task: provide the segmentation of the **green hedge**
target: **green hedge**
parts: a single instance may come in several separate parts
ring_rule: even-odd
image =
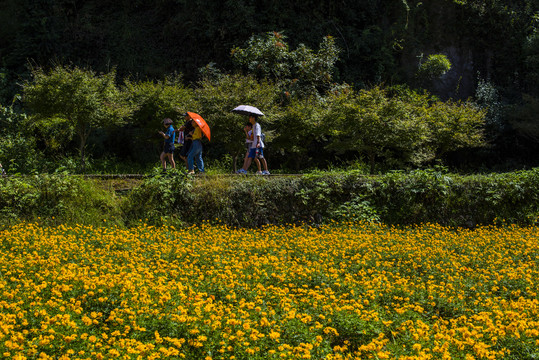
[[[467,176],[454,175],[434,170],[420,170],[409,172],[395,172],[373,177],[354,172],[309,174],[299,177],[211,176],[190,178],[177,174],[158,175],[147,178],[125,195],[118,197],[112,189],[104,189],[92,181],[75,177],[41,176],[22,178],[5,178],[0,180],[0,223],[40,220],[68,223],[99,223],[108,222],[121,223],[129,226],[141,221],[157,225],[163,223],[187,225],[204,221],[224,223],[231,226],[256,227],[268,224],[319,223],[351,219],[378,221],[389,224],[408,225],[428,222],[467,227],[479,225],[503,223],[535,224],[539,216],[539,169],[511,173]]]
[[[196,223],[202,221],[220,221],[232,226],[260,226],[265,224],[318,223],[352,218],[404,225],[431,222],[447,225],[472,227],[477,225],[506,222],[524,224],[535,223],[539,215],[539,169],[512,173],[469,176],[450,175],[436,170],[420,170],[409,172],[393,172],[382,176],[372,177],[352,172],[337,174],[333,173],[308,175],[300,177],[205,177],[189,180],[180,176],[152,178],[132,191],[126,199],[124,208],[129,222],[143,218],[148,221],[156,223],[172,219],[187,223]]]
[[[119,201],[115,194],[100,188],[94,181],[72,176],[48,175],[34,175],[36,176],[0,178],[0,223],[9,224],[24,221],[41,221],[52,224],[69,223],[90,223],[94,224],[107,221],[122,222]]]

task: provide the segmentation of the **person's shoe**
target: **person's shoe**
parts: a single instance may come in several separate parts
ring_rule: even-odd
[[[270,172],[268,170],[264,170],[263,172],[262,170],[262,175],[270,175]]]
[[[187,174],[190,175],[194,175],[195,174],[194,170],[189,171]]]
[[[247,174],[247,171],[242,168],[238,170],[237,169],[236,174]]]
[[[261,175],[264,173],[262,171],[258,171],[257,170],[256,175]]]

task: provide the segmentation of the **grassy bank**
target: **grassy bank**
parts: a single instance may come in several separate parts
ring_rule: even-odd
[[[204,221],[219,222],[232,226],[258,227],[262,225],[302,223],[319,224],[348,219],[363,220],[404,225],[430,222],[454,226],[472,227],[483,224],[501,223],[534,224],[539,217],[539,169],[510,173],[467,176],[454,175],[432,170],[421,170],[409,172],[394,172],[372,177],[355,172],[325,173],[310,174],[297,177],[286,176],[278,177],[211,176],[191,178],[178,174],[154,175],[133,183],[122,183],[100,180],[46,175],[33,177],[0,179],[0,222],[5,223],[39,220],[48,223],[69,223],[100,224],[104,222],[130,226],[141,221],[156,225],[163,224],[188,225]]]

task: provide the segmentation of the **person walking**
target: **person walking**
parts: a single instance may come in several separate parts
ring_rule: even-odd
[[[179,131],[183,132],[183,137],[184,141],[179,154],[180,158],[184,161],[186,169],[188,167],[187,156],[190,150],[192,143],[192,138],[194,130],[194,126],[191,124],[194,122],[188,114],[184,112],[183,116],[185,117],[185,123],[179,129]]]
[[[246,122],[248,123],[244,126],[244,130],[246,137],[245,141],[246,151],[244,158],[244,162],[243,163],[245,164],[249,155],[252,142],[253,142],[254,137],[253,136],[252,125],[250,122]],[[254,160],[257,166],[258,172],[257,170],[257,175],[258,175],[262,174],[260,161],[259,161],[258,157],[255,157]]]
[[[175,169],[175,163],[173,155],[174,149],[175,132],[172,123],[174,122],[169,118],[163,119],[163,125],[166,129],[165,132],[159,130],[159,132],[164,138],[163,150],[160,156],[161,163],[163,168],[163,172],[167,170],[167,160],[169,161],[173,169]]]
[[[202,131],[196,121],[191,121],[194,128],[192,139],[191,147],[187,156],[188,174],[194,174],[194,165],[195,161],[198,169],[201,173],[204,173],[204,164],[202,156],[202,149],[203,151],[202,142],[202,135],[203,137]]]
[[[264,144],[262,138],[262,133],[260,124],[257,121],[257,117],[253,115],[249,115],[249,121],[252,125],[253,141],[249,150],[249,154],[247,158],[244,163],[243,167],[236,173],[241,174],[246,174],[251,164],[253,159],[258,158],[260,162],[264,169],[261,173],[263,175],[270,175],[268,168],[266,158],[265,160],[263,152]]]

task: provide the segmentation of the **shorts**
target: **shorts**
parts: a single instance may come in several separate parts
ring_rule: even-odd
[[[190,140],[185,140],[183,145],[180,150],[179,155],[183,157],[187,157],[188,154],[191,147],[192,141],[192,140],[188,139]]]
[[[168,153],[172,154],[174,152],[175,148],[173,143],[164,143],[163,152],[163,153],[167,154]]]
[[[264,158],[263,153],[263,148],[250,148],[248,158],[253,158],[258,157],[256,158],[262,159]],[[256,154],[257,149],[259,150],[259,153],[257,157]]]

